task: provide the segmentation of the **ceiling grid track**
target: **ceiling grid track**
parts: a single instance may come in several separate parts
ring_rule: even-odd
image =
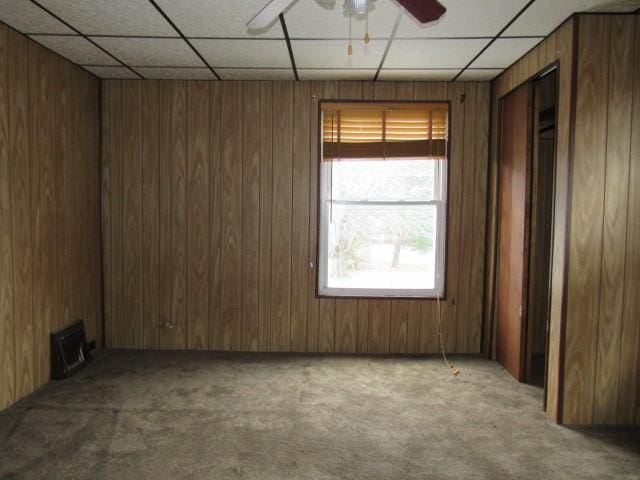
[[[137,72],[132,68],[116,57],[110,52],[105,49],[90,38],[74,27],[66,21],[42,5],[36,0],[28,0],[33,4],[60,22],[68,28],[74,31],[79,36],[86,40],[120,64],[129,70],[140,79],[144,79],[144,77]],[[69,36],[74,36],[72,35],[66,35]]]
[[[365,27],[361,17],[353,25],[355,39],[370,34],[364,43],[353,42],[353,56],[349,56],[337,45],[349,39],[343,20],[348,16],[343,7],[324,8],[319,0],[298,0],[274,17],[270,24],[256,31],[247,30],[245,19],[270,0],[225,0],[194,2],[176,2],[172,0],[122,0],[86,2],[68,2],[64,0],[8,0],[0,9],[1,22],[99,78],[125,79],[282,80],[490,81],[527,53],[572,15],[640,14],[639,0],[621,2],[617,7],[597,8],[609,5],[609,0],[565,0],[558,2],[527,0],[477,0],[470,3],[447,0],[442,2],[449,11],[444,20],[422,24],[393,0],[377,0]]]
[[[286,24],[283,13],[279,13],[279,20],[282,28],[286,43],[291,63],[291,67],[293,71],[294,77],[296,81],[299,81],[299,77],[297,69],[294,55],[291,42]]]
[[[374,76],[373,81],[377,81],[377,80],[382,69],[388,53],[390,49],[392,43],[397,33],[398,28],[402,17],[403,12],[401,7],[398,10],[397,16],[395,21],[389,38],[379,64],[376,72]]]
[[[480,52],[473,57],[468,63],[451,81],[455,81],[486,51],[517,19],[537,0],[530,0],[492,39],[487,44]]]
[[[162,9],[158,5],[155,0],[148,0],[155,8],[172,27],[187,44],[196,55],[211,72],[215,76],[217,80],[222,80],[218,73],[214,69],[193,45],[177,26]]]

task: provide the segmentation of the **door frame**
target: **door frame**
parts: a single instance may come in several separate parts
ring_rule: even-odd
[[[527,200],[529,211],[529,218],[526,222],[528,230],[530,226],[530,213],[531,166],[533,150],[532,123],[533,93],[533,86],[534,82],[554,71],[556,72],[555,97],[556,101],[555,116],[555,124],[557,130],[559,120],[560,68],[560,61],[556,60],[521,83],[498,97],[497,145],[496,152],[496,207],[494,231],[496,240],[494,248],[495,254],[493,258],[494,269],[492,276],[494,280],[493,294],[491,297],[489,341],[497,348],[497,304],[499,288],[500,250],[499,242],[500,234],[500,203],[502,197],[500,179],[502,161],[503,103],[504,99],[518,90],[525,87],[529,89],[528,108],[529,112],[528,123],[529,121],[528,156]],[[547,406],[548,380],[549,376],[550,318],[551,301],[549,302],[546,321],[547,325],[545,343],[545,360],[543,402],[543,411]],[[556,131],[554,143],[552,202],[552,224],[555,225],[557,176],[558,135]],[[525,321],[522,329],[524,333],[521,344],[521,376],[524,375],[526,351],[522,347],[526,347],[528,326]],[[552,268],[554,259],[553,255],[555,240],[554,236],[555,230],[552,226],[551,233],[551,250],[549,260]],[[547,287],[551,296],[552,284],[552,277],[550,269]],[[526,265],[529,270],[530,252],[528,250]],[[528,234],[525,238],[527,251],[530,245]],[[527,294],[529,289],[529,279],[525,277]],[[496,354],[495,348],[492,353]]]

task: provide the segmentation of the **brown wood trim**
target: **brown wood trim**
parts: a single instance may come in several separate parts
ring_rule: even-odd
[[[487,302],[492,300],[488,298],[489,294],[486,279],[486,273],[490,263],[488,251],[491,247],[489,243],[489,231],[491,216],[489,213],[491,208],[490,202],[491,194],[490,184],[491,176],[491,154],[493,146],[493,137],[491,133],[492,122],[494,113],[494,107],[492,99],[493,93],[493,85],[490,81],[489,88],[489,109],[488,114],[489,130],[489,135],[487,147],[487,155],[489,160],[487,163],[486,180],[487,190],[486,188],[485,209],[486,214],[485,223],[485,250],[483,276],[483,298],[481,324],[480,352],[484,352],[485,342],[487,343],[487,358],[491,359],[491,340],[492,334],[491,329],[492,325],[489,323],[489,335],[485,337],[486,322],[491,320],[485,316]],[[493,306],[492,304],[491,315],[492,315]],[[494,278],[495,276],[495,268],[494,270]]]
[[[560,60],[555,60],[555,61],[538,70],[537,72],[531,75],[526,79],[514,87],[507,91],[503,94],[499,96],[499,101],[505,97],[511,93],[525,84],[530,83],[543,76],[554,69],[558,69],[560,64]],[[540,44],[535,45],[539,46]]]
[[[530,270],[531,252],[532,199],[531,194],[532,188],[533,138],[533,80],[528,80],[523,86],[527,91],[527,152],[525,180],[525,211],[524,234],[523,267],[523,289],[521,313],[521,319],[522,325],[520,343],[520,381],[524,381],[526,377],[526,373],[527,364],[526,359],[527,345],[527,334],[529,326],[529,298],[531,285],[529,275]]]
[[[434,101],[412,100],[399,100],[395,101],[377,100],[347,100],[343,101],[333,100],[320,100],[323,109],[327,111],[355,108],[361,111],[376,110],[374,111],[385,110],[392,110],[393,108],[400,107],[406,110],[416,110],[421,111],[428,106],[438,106],[442,109],[449,108],[450,101]],[[431,111],[435,110],[432,107]]]
[[[551,211],[553,216],[551,232],[552,236],[549,255],[550,255],[550,268],[547,288],[548,292],[548,306],[546,318],[547,319],[545,345],[545,364],[543,386],[544,391],[543,396],[543,411],[547,412],[548,396],[548,382],[549,360],[550,337],[551,301],[553,273],[552,271],[553,259],[553,246],[554,240],[553,236],[554,232],[553,227],[553,223],[555,219],[555,193],[557,185],[557,175],[556,171],[557,167],[558,143],[559,137],[558,133],[559,117],[560,72],[560,61],[558,60],[554,63],[556,70],[555,95],[555,121],[554,155],[552,194],[552,206]]]
[[[449,273],[447,257],[449,236],[449,197],[452,165],[451,158],[452,130],[452,115],[451,100],[442,101],[402,100],[396,100],[392,102],[385,100],[346,100],[339,102],[335,100],[321,99],[317,100],[318,144],[316,155],[316,163],[317,175],[316,184],[317,188],[316,243],[316,257],[315,261],[316,273],[316,282],[315,295],[316,299],[357,299],[361,300],[382,299],[436,301],[447,301],[446,280]],[[446,104],[448,110],[447,139],[447,194],[445,216],[445,223],[447,227],[445,233],[445,245],[443,254],[445,255],[444,268],[444,286],[442,295],[438,297],[413,296],[409,297],[393,296],[331,296],[319,294],[320,276],[319,260],[320,251],[321,218],[320,214],[321,202],[321,187],[320,182],[322,150],[322,103],[345,103],[388,104],[392,103],[399,104]]]

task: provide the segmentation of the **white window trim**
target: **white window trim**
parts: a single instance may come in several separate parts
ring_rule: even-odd
[[[318,297],[359,297],[370,298],[374,297],[389,298],[443,298],[445,289],[447,206],[447,197],[448,159],[437,160],[436,167],[438,171],[439,181],[436,186],[435,197],[440,200],[413,202],[406,202],[352,201],[348,202],[332,201],[336,203],[371,205],[437,205],[435,285],[433,289],[382,289],[360,288],[332,288],[327,286],[328,280],[328,253],[329,207],[331,200],[323,197],[326,190],[326,183],[331,180],[331,162],[325,161],[320,161],[319,201],[320,207],[318,267]],[[319,158],[323,159],[321,150]]]

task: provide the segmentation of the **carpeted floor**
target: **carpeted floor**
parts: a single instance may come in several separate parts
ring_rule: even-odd
[[[555,426],[543,414],[541,389],[515,383],[498,364],[475,358],[453,358],[462,373],[455,379],[438,357],[422,358],[232,354],[181,352],[108,352],[101,352],[91,366],[67,381],[50,383],[43,389],[0,414],[0,478],[95,479],[278,479],[301,478],[324,479],[397,479],[460,478],[575,479],[640,478],[640,436],[637,431],[576,430]]]

